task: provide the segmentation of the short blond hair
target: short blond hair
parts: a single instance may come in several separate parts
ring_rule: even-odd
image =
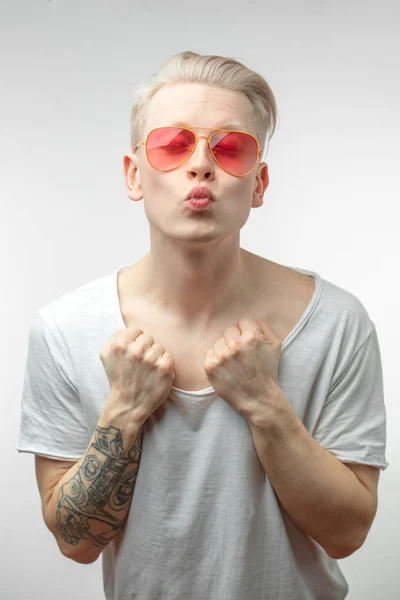
[[[197,82],[215,86],[245,94],[251,102],[253,108],[252,119],[260,148],[265,149],[265,141],[271,139],[275,131],[278,115],[277,107],[274,95],[266,80],[256,72],[249,69],[236,59],[214,55],[202,55],[189,51],[184,51],[174,55],[163,63],[157,74],[150,78],[147,82],[141,83],[135,87],[134,103],[131,112],[131,128],[130,133],[132,150],[143,140],[145,123],[150,110],[151,98],[166,84]]]

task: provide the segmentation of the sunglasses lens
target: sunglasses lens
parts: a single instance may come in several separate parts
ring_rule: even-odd
[[[195,136],[193,132],[177,127],[166,127],[153,130],[150,134],[147,141],[147,154],[150,164],[158,170],[165,171],[173,169],[183,162],[189,155],[195,142]]]
[[[176,127],[162,127],[154,130],[149,134],[146,147],[148,160],[153,167],[162,171],[172,170],[184,162],[192,151],[195,141],[195,135],[192,131]],[[233,132],[218,132],[213,135],[210,142],[211,148],[215,159],[222,168],[232,175],[243,176],[252,170],[258,157],[258,145],[256,139],[245,133],[231,131]]]
[[[233,131],[231,132],[219,132],[213,135],[211,139],[211,145],[214,156],[218,163],[227,171],[233,175],[242,176],[251,171],[255,164],[258,157],[258,144],[255,138],[245,133]]]

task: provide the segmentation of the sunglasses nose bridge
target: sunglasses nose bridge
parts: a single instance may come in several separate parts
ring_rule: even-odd
[[[197,147],[198,142],[200,138],[202,138],[206,140],[208,149],[210,150],[209,141],[209,136],[202,135],[198,135],[195,140],[194,144],[191,155],[192,154],[194,153]],[[212,152],[211,153],[212,155]]]

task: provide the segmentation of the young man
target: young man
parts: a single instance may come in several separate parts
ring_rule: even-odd
[[[376,514],[379,469],[385,469],[385,415],[379,347],[375,328],[360,300],[313,272],[283,266],[240,248],[240,232],[253,208],[261,207],[269,181],[267,164],[260,161],[261,147],[251,97],[228,82],[218,86],[202,72],[204,79],[164,83],[150,98],[142,132],[123,161],[128,197],[143,202],[150,226],[151,250],[139,262],[86,285],[40,309],[32,325],[24,393],[19,451],[36,453],[36,469],[45,520],[64,555],[84,564],[95,561],[102,552],[106,599],[217,599],[342,600],[349,588],[336,561],[361,548]],[[203,57],[203,67],[207,59],[228,73],[221,57]],[[182,52],[181,61],[199,56]],[[234,61],[239,73],[249,70]]]

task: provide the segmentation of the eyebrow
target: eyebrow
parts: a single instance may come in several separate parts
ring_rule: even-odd
[[[238,124],[221,124],[212,129],[218,130],[221,129],[227,129],[244,131],[245,129],[242,125]],[[170,125],[171,126],[185,126],[190,127],[186,123],[173,121]]]

